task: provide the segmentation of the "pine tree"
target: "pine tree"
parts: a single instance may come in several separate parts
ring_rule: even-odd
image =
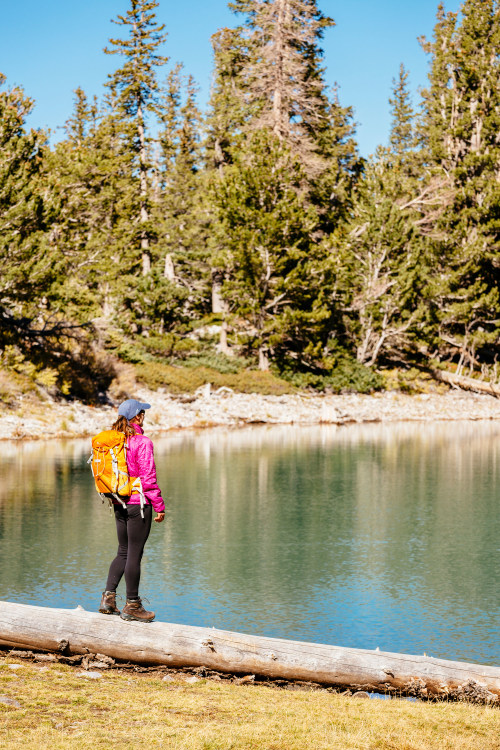
[[[413,344],[423,315],[421,301],[421,266],[424,242],[418,231],[417,222],[418,214],[407,197],[411,189],[397,167],[389,150],[380,148],[367,165],[356,190],[352,208],[352,218],[339,250],[339,262],[343,265],[345,304],[345,324],[348,337],[354,345],[358,361],[369,366],[377,364],[382,358],[400,361],[413,357]]]
[[[0,90],[0,255],[2,262],[2,272],[0,276],[0,314],[3,320],[2,329],[6,332],[14,319],[25,318],[27,323],[36,318],[47,301],[53,279],[53,266],[54,258],[49,245],[47,227],[50,209],[44,184],[46,137],[44,133],[34,130],[27,131],[25,125],[26,119],[33,107],[34,102],[26,96],[20,87]],[[4,86],[6,78],[0,73],[0,87]]]
[[[67,121],[65,127],[66,133],[70,142],[74,144],[77,148],[81,148],[88,133],[89,124],[91,121],[94,110],[89,106],[86,94],[82,88],[78,87],[75,91],[75,106],[73,115]],[[93,106],[96,107],[96,101]]]
[[[216,169],[222,177],[225,166],[232,163],[235,156],[244,143],[244,127],[252,112],[252,107],[247,106],[245,67],[251,55],[252,42],[245,36],[243,28],[239,27],[235,29],[224,28],[211,37],[214,56],[214,76],[205,124],[207,135],[204,145],[205,167],[207,174]],[[222,256],[218,254],[219,261],[215,261],[215,256],[210,259],[210,275],[212,291],[212,312],[218,314],[225,312],[225,304],[221,296],[221,287],[225,276],[226,270],[218,264]],[[223,351],[229,352],[226,340],[227,323],[223,321],[220,346]],[[210,206],[210,193],[207,208],[211,221],[218,221],[214,218],[219,215],[220,209]]]
[[[210,272],[208,264],[207,235],[208,218],[203,195],[207,183],[200,169],[201,159],[201,114],[196,103],[197,89],[192,76],[183,81],[181,65],[168,76],[167,100],[164,104],[164,125],[159,135],[161,151],[161,196],[157,204],[159,233],[159,242],[162,247],[163,276],[180,288],[179,295],[185,299],[184,311],[189,317],[205,313],[208,309]]]
[[[312,165],[316,149],[315,133],[325,126],[327,103],[321,65],[322,52],[318,45],[325,29],[334,25],[334,20],[323,15],[317,6],[316,0],[274,0],[270,2],[257,2],[253,0],[236,0],[229,5],[236,13],[245,14],[247,27],[251,42],[251,53],[243,70],[246,86],[246,105],[254,108],[255,114],[250,124],[253,129],[267,128],[305,162]]]
[[[159,4],[156,0],[130,0],[130,7],[125,16],[119,15],[115,23],[127,30],[129,35],[127,39],[110,39],[111,48],[104,49],[107,54],[117,54],[126,58],[124,64],[110,76],[108,86],[116,96],[117,110],[122,120],[123,132],[131,158],[130,170],[131,178],[137,171],[138,175],[137,193],[139,236],[143,276],[147,274],[151,267],[151,257],[150,242],[151,228],[149,223],[150,201],[149,173],[151,168],[148,151],[147,118],[149,114],[157,114],[158,94],[159,85],[156,72],[156,68],[165,64],[169,59],[158,52],[165,40],[164,25],[157,25],[155,10]]]
[[[0,347],[7,365],[45,387],[57,384],[63,393],[95,399],[98,391],[109,384],[110,374],[102,368],[90,346],[88,337],[67,305],[68,289],[72,284],[71,267],[64,253],[59,230],[60,202],[55,186],[56,179],[51,169],[51,157],[44,132],[26,130],[25,120],[34,104],[19,87],[0,92],[0,255],[2,262],[0,285]],[[0,75],[1,84],[6,80]]]
[[[334,191],[332,207],[345,201],[347,183],[352,183],[349,173],[359,172],[351,110],[340,106],[336,90],[330,99],[324,79],[322,41],[324,30],[334,25],[334,21],[319,10],[316,0],[237,0],[229,4],[232,10],[243,17],[243,26],[224,30],[214,37],[215,77],[209,120],[216,165],[230,161],[230,146],[241,143],[242,134],[265,128],[284,143],[303,165],[312,189],[317,189],[316,204],[323,203],[323,198]]]
[[[479,366],[481,360],[493,361],[500,331],[500,296],[499,291],[500,241],[499,226],[500,186],[498,181],[500,114],[500,95],[498,85],[500,69],[500,8],[498,0],[465,0],[459,14],[445,12],[443,6],[439,6],[433,41],[423,41],[424,48],[431,56],[429,86],[424,95],[424,115],[421,129],[429,168],[446,179],[448,192],[447,202],[434,224],[434,272],[429,290],[429,318],[434,324],[429,333],[429,347],[437,348],[441,357],[455,359],[460,365],[468,364],[471,371]]]
[[[58,294],[62,305],[70,317],[83,323],[100,316],[102,307],[106,318],[110,318],[111,300],[110,293],[117,278],[121,251],[118,227],[119,219],[125,207],[128,182],[124,178],[124,165],[118,138],[109,112],[100,110],[96,100],[89,104],[83,90],[79,88],[75,90],[75,109],[66,124],[67,138],[57,144],[48,157],[48,188],[56,207],[50,233],[50,241],[64,257],[64,272],[57,277]]]
[[[353,191],[363,169],[363,161],[359,156],[355,139],[355,130],[352,107],[342,107],[335,89],[332,100],[325,105],[325,118],[321,127],[316,132],[317,153],[321,161],[320,172],[309,177],[309,190],[311,203],[316,207],[320,221],[318,229],[322,236],[328,236],[333,233],[349,219]]]
[[[181,64],[168,73],[165,90],[161,95],[161,128],[158,135],[158,147],[154,162],[154,184],[152,193],[151,220],[154,224],[157,241],[150,274],[137,281],[133,306],[135,323],[142,328],[148,327],[160,334],[207,310],[209,273],[207,264],[206,231],[207,220],[203,213],[201,176],[199,172],[200,150],[200,125],[201,115],[196,105],[196,87],[192,77],[188,77],[184,86]]]
[[[422,212],[427,209],[428,191],[421,183],[420,158],[414,135],[415,119],[408,89],[408,73],[401,64],[398,78],[393,80],[393,91],[390,100],[392,123],[388,148],[380,147],[367,163],[354,192],[349,220],[337,242],[343,285],[346,332],[355,349],[358,361],[373,366],[381,360],[414,361],[424,313],[421,297],[426,278],[425,259],[426,239],[422,224]]]
[[[243,74],[247,59],[251,55],[249,42],[244,36],[241,28],[233,29],[224,28],[212,36],[212,44],[214,56],[214,76],[206,119],[207,137],[205,147],[207,167],[221,169],[232,160],[232,150],[241,142],[242,131],[245,121],[249,116],[249,109],[245,103],[245,80]]]
[[[411,99],[408,86],[409,82],[409,73],[401,62],[398,79],[393,79],[393,95],[389,100],[392,110],[392,120],[390,137],[389,141],[391,150],[399,164],[403,164],[408,157],[415,150],[415,113],[411,103]]]
[[[235,330],[247,351],[258,353],[260,369],[268,369],[271,358],[283,369],[312,366],[321,359],[323,334],[331,314],[328,295],[329,284],[324,282],[329,270],[326,250],[314,245],[314,235],[318,220],[315,210],[308,206],[301,188],[304,177],[301,167],[278,138],[265,130],[256,132],[235,155],[233,164],[226,167],[223,174],[214,177],[213,202],[217,215],[215,243],[218,249],[215,258],[215,264],[227,270],[222,290]]]
[[[237,180],[236,171],[241,168],[240,185],[246,185],[249,178],[248,163],[252,164],[253,180],[258,181],[262,192],[268,179],[271,195],[276,189],[273,174],[263,162],[263,142],[268,143],[270,158],[279,153],[280,143],[291,164],[300,165],[301,184],[293,178],[286,189],[297,191],[299,203],[308,216],[314,214],[314,243],[309,232],[309,219],[305,220],[304,243],[310,242],[308,263],[300,266],[305,272],[324,278],[325,287],[320,290],[316,284],[317,302],[308,297],[310,290],[308,278],[304,278],[305,297],[297,296],[287,309],[287,315],[309,316],[309,330],[320,338],[311,338],[309,352],[321,346],[324,315],[329,316],[324,310],[324,300],[332,298],[331,262],[327,274],[323,239],[347,218],[351,190],[359,170],[350,109],[340,107],[336,94],[329,101],[323,75],[321,41],[324,30],[333,25],[333,21],[322,14],[315,0],[237,0],[229,6],[244,18],[244,25],[231,32],[225,31],[217,38],[216,75],[210,123],[220,125],[213,143],[214,163],[220,170],[219,180],[223,180],[226,168],[231,185]],[[246,261],[239,267],[234,258],[240,255],[225,229],[232,224],[232,216],[224,217],[223,210],[237,214],[245,213],[247,206],[236,207],[232,201],[220,202],[215,207],[214,237],[218,239],[212,262],[214,300],[219,300],[218,287],[222,287],[223,296],[248,273],[249,289],[255,284],[254,266]],[[283,335],[279,345],[259,345],[261,366],[269,355],[276,361],[285,362],[284,349],[289,346],[288,364],[295,358],[296,366],[312,366],[313,356],[305,355],[302,335],[296,331],[300,356],[294,351],[293,336]],[[247,200],[247,187],[233,192],[233,199]],[[274,310],[266,318],[282,321],[288,318]],[[261,263],[258,250],[253,243],[245,243],[256,252],[255,264]],[[292,262],[290,285],[294,285],[297,272]],[[217,309],[224,312],[224,304],[217,304]],[[280,269],[289,269],[284,262]],[[284,232],[288,232],[285,218]]]

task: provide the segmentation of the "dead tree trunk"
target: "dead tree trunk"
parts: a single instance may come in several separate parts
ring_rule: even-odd
[[[0,645],[76,654],[97,653],[116,659],[151,665],[165,665],[173,668],[202,667],[235,674],[251,674],[277,679],[309,681],[338,687],[424,697],[468,698],[496,704],[500,701],[500,668],[442,660],[426,656],[416,656],[364,650],[254,636],[220,630],[157,622],[146,624],[125,622],[118,618],[87,612],[80,608],[73,610],[54,609],[4,602],[0,602]]]
[[[463,376],[443,370],[432,370],[432,376],[436,379],[462,389],[480,393],[484,393],[500,397],[500,386],[494,384]]]

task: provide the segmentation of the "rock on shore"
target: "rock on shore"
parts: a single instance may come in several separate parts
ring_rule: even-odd
[[[185,428],[198,428],[220,425],[235,426],[258,423],[307,425],[316,424],[342,424],[376,422],[463,420],[500,420],[500,400],[492,396],[456,391],[439,394],[408,395],[397,392],[388,392],[371,395],[350,394],[346,395],[323,395],[297,394],[280,396],[234,393],[225,387],[215,391],[207,384],[192,396],[173,396],[164,392],[155,392],[140,387],[134,396],[153,405],[146,422],[149,434]],[[116,411],[112,406],[92,407],[77,403],[45,402],[35,404],[27,400],[20,402],[16,410],[1,412],[1,439],[18,439],[85,436],[107,429],[115,419]]]

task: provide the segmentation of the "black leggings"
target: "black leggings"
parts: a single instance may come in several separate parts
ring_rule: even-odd
[[[118,540],[119,544],[117,554],[110,566],[106,587],[106,591],[115,591],[123,575],[125,576],[127,599],[133,599],[138,597],[138,593],[142,559],[144,548],[150,532],[152,520],[152,505],[147,505],[143,508],[144,518],[141,517],[140,505],[129,505],[125,508],[119,506],[115,506],[115,514]]]

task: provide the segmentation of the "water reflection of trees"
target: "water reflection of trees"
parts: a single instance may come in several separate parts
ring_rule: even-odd
[[[199,433],[196,437],[181,435],[159,447],[164,457],[165,478],[172,496],[172,548],[165,553],[174,578],[194,570],[210,590],[232,597],[244,592],[246,597],[261,604],[303,597],[332,597],[344,587],[361,580],[364,586],[382,589],[395,599],[416,596],[423,600],[439,596],[444,607],[466,602],[472,607],[499,606],[491,560],[492,540],[499,529],[493,475],[497,472],[500,450],[500,428],[493,424],[460,424],[373,426],[358,428],[283,428]]]
[[[389,586],[402,596],[407,590],[425,597],[436,597],[451,608],[460,602],[467,603],[471,617],[475,610],[490,611],[493,619],[500,603],[495,580],[495,543],[500,531],[495,482],[498,472],[500,453],[500,430],[498,425],[466,425],[460,424],[432,430],[423,428],[407,439],[373,445],[371,455],[359,462],[356,501],[358,511],[355,536],[366,541],[358,549],[368,577],[379,584]]]

